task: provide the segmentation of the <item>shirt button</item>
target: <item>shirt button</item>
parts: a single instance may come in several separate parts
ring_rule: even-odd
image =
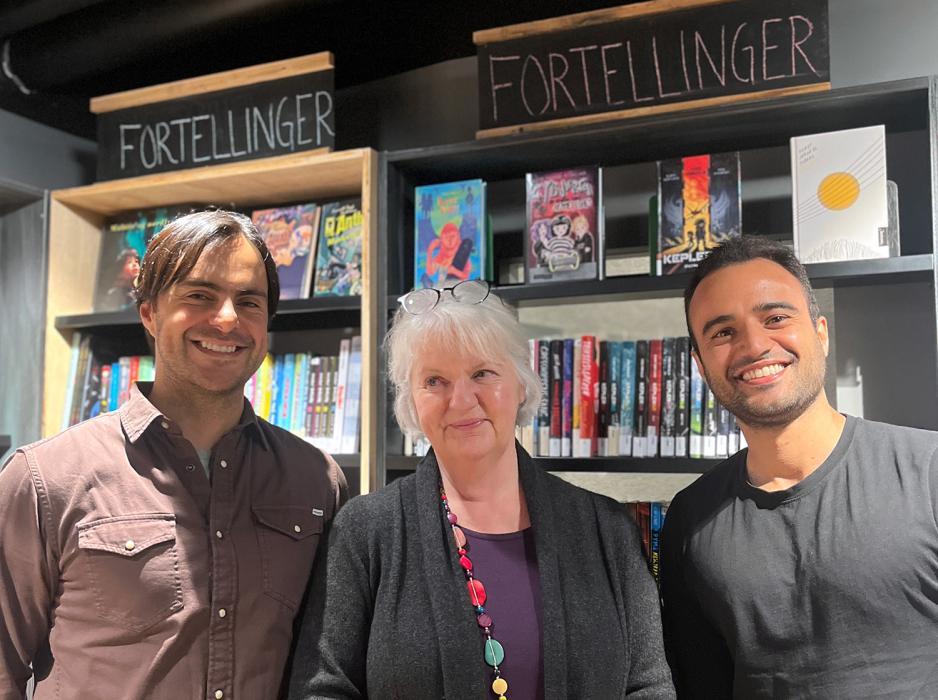
[[[299,525],[294,525],[294,528],[293,528],[296,533],[300,533],[301,531],[301,526]]]
[[[222,460],[220,461],[220,465],[223,469],[227,468],[228,464],[226,460]]]
[[[221,700],[224,696],[223,690],[219,689],[215,691],[214,696],[217,700]]]
[[[167,421],[162,421],[161,424],[162,428],[165,429],[169,429],[170,425]]]
[[[135,540],[129,539],[125,542],[124,546],[126,550],[131,551],[135,549],[136,545],[134,541]]]
[[[222,531],[218,530],[215,532],[215,536],[219,539],[223,539],[223,535]]]
[[[186,470],[191,472],[192,471],[194,470],[194,465],[190,465],[192,464],[186,466]]]
[[[218,615],[220,618],[224,618],[227,614],[227,612],[225,608],[220,608],[218,611]]]

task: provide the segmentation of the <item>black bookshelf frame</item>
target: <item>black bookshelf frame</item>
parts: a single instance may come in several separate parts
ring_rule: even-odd
[[[525,173],[591,164],[607,167],[644,163],[695,152],[744,151],[787,146],[791,136],[884,124],[888,133],[920,132],[927,138],[929,182],[919,183],[918,196],[928,196],[926,215],[917,227],[903,228],[902,241],[914,241],[911,254],[888,259],[808,265],[809,275],[817,288],[927,282],[932,286],[930,303],[935,326],[931,360],[938,371],[938,197],[935,184],[938,180],[938,91],[935,77],[923,77],[767,100],[758,100],[594,125],[500,137],[434,147],[403,150],[384,154],[380,163],[379,218],[384,224],[380,257],[386,262],[383,293],[379,295],[379,335],[387,331],[387,319],[412,278],[414,186],[477,177],[490,181],[521,179]],[[681,296],[688,277],[635,275],[578,283],[497,286],[499,296],[519,306],[546,306],[573,302]],[[537,460],[552,470],[679,473],[704,472],[715,464],[714,460],[612,458],[545,458]],[[413,469],[418,460],[387,451],[388,433],[393,431],[393,419],[389,415],[388,389],[381,374],[378,412],[388,417],[378,438],[379,456],[375,471],[380,484],[389,470],[396,476]],[[925,206],[925,201],[901,202],[899,207]]]

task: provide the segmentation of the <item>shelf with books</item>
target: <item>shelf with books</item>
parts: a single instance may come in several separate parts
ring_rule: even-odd
[[[361,490],[369,490],[369,466],[374,460],[374,387],[376,382],[375,287],[378,154],[367,148],[331,153],[302,153],[104,182],[52,192],[49,227],[49,294],[46,306],[46,319],[42,435],[47,436],[59,430],[70,363],[70,336],[75,332],[89,333],[115,342],[126,334],[135,349],[143,333],[133,310],[94,314],[95,276],[106,221],[125,212],[182,205],[234,207],[242,211],[301,202],[327,203],[346,198],[361,198],[361,295],[356,297],[319,297],[284,301],[270,330],[307,332],[323,328],[354,328],[362,337]],[[118,354],[132,354],[129,349],[115,348]]]
[[[888,175],[898,187],[897,219],[889,218],[902,243],[897,257],[808,264],[808,273],[831,315],[873,295],[865,317],[853,312],[833,315],[841,331],[829,365],[839,375],[851,361],[861,358],[870,383],[904,385],[881,342],[874,352],[859,351],[863,337],[880,334],[886,325],[902,334],[890,344],[929,348],[918,357],[915,371],[927,387],[922,396],[938,395],[938,309],[936,257],[938,202],[932,144],[938,136],[938,84],[934,78],[918,78],[769,100],[747,102],[603,124],[529,133],[388,153],[383,160],[382,214],[386,219],[386,277],[377,320],[386,323],[398,297],[412,287],[415,276],[415,214],[427,206],[417,195],[420,187],[475,180],[485,182],[487,200],[484,210],[494,243],[494,290],[505,300],[523,309],[520,316],[536,335],[557,338],[605,332],[611,339],[674,336],[684,332],[680,300],[688,274],[663,275],[633,274],[650,268],[649,240],[655,237],[652,220],[662,212],[654,200],[661,182],[655,162],[701,154],[739,152],[739,197],[742,233],[793,241],[791,138],[818,133],[883,124]],[[606,253],[605,278],[521,283],[531,273],[529,231],[532,213],[531,177],[595,167],[602,169],[598,198],[603,224],[598,225],[597,251]],[[384,461],[377,469],[400,470],[398,439],[392,420],[381,426]],[[912,424],[881,392],[871,400],[888,406],[868,406],[868,417]],[[938,402],[925,398],[916,425],[938,428]],[[703,471],[701,461],[657,459],[661,471]],[[624,458],[571,458],[585,470],[611,468]],[[592,312],[579,319],[570,308],[550,316],[554,306],[589,304]],[[904,307],[887,301],[899,294],[915,298]],[[608,316],[608,329],[597,323],[599,313]],[[387,414],[387,400],[381,399],[380,413]],[[624,305],[639,311],[622,314]],[[564,229],[558,234],[577,241]],[[632,458],[637,470],[644,460]]]

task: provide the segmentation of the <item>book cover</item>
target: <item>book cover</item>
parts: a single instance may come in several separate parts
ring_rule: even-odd
[[[485,277],[490,252],[487,248],[485,182],[479,179],[415,187],[415,255],[414,288],[438,288],[450,287],[463,280]]]
[[[812,263],[886,257],[890,256],[886,160],[885,126],[879,125],[869,127],[794,137],[790,143],[794,237],[795,251],[802,263]]]
[[[712,250],[731,238],[741,235],[741,208],[739,152],[701,155],[658,162],[658,236],[656,273],[660,276],[693,270]]]
[[[171,206],[130,212],[115,217],[103,226],[98,262],[93,308],[94,312],[117,311],[134,307],[133,285],[140,271],[140,265],[150,240],[175,218],[190,211],[188,206]]]
[[[280,285],[280,300],[309,298],[319,213],[319,207],[313,203],[295,206],[274,208],[253,211],[251,218],[260,235],[263,239],[276,266]]]
[[[526,205],[525,270],[527,283],[539,283],[578,279],[598,279],[601,275],[601,171],[596,167],[527,174],[526,180]]]
[[[360,198],[324,204],[321,209],[315,269],[314,297],[331,296],[360,296],[362,291],[362,245],[363,215]]]

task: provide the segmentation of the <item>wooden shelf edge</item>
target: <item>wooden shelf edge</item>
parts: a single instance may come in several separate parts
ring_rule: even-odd
[[[589,458],[556,458],[534,457],[535,464],[547,468],[553,472],[595,472],[668,474],[673,473],[705,473],[724,460],[722,459],[670,458],[597,457]],[[422,458],[397,455],[385,455],[385,466],[388,471],[413,471]]]

